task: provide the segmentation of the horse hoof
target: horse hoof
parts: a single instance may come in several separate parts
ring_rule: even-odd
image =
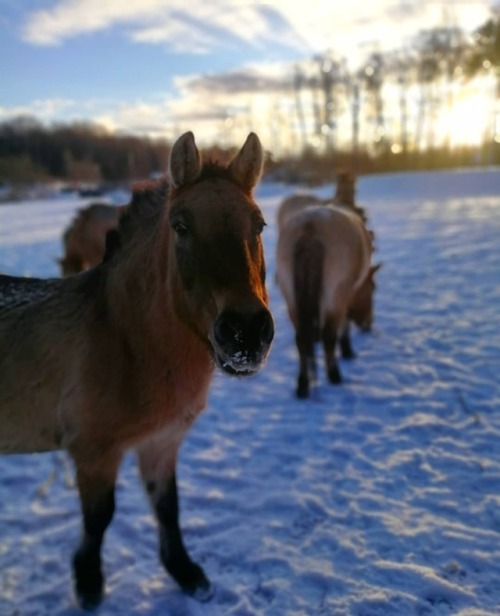
[[[302,399],[307,398],[309,395],[309,384],[308,379],[300,376],[299,377],[297,381],[297,385],[296,394],[297,398]]]
[[[103,596],[102,592],[92,593],[85,593],[77,592],[77,599],[78,603],[81,608],[86,611],[94,611],[100,604],[102,600]]]
[[[199,587],[194,590],[194,592],[188,592],[192,598],[201,603],[207,602],[213,597],[214,591],[213,587],[207,579],[208,587]]]
[[[296,391],[296,397],[300,399],[304,399],[308,398],[309,394],[308,388],[302,388],[298,387]]]
[[[101,602],[103,597],[104,579],[100,567],[93,559],[89,559],[83,550],[78,550],[75,554],[73,560],[73,569],[75,593],[79,604],[82,609],[89,611],[94,610]]]
[[[180,567],[174,569],[170,566],[169,572],[174,578],[184,592],[200,602],[208,601],[211,597],[213,593],[212,587],[202,568],[197,564],[193,562],[189,562]]]
[[[343,383],[342,382],[342,377],[339,370],[337,366],[335,366],[335,368],[330,369],[328,372],[328,378],[330,383],[335,385]]]

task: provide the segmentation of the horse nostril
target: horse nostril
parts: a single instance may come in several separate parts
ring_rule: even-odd
[[[274,335],[274,323],[272,318],[270,314],[267,310],[262,310],[255,318],[258,324],[257,326],[260,330],[260,338],[263,343],[268,344],[272,342]]]
[[[241,320],[233,313],[225,312],[219,316],[214,326],[214,330],[215,340],[222,345],[226,343],[231,339],[236,341],[241,335]]]

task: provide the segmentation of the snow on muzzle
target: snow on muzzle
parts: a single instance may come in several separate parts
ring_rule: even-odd
[[[224,310],[216,320],[211,341],[215,352],[215,359],[217,366],[227,373],[234,376],[250,376],[258,372],[265,362],[274,336],[274,323],[270,312],[265,308],[261,308],[256,311],[248,312],[239,312],[232,310]]]

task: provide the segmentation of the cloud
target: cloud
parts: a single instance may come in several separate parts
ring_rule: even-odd
[[[35,45],[58,45],[70,38],[119,26],[132,41],[139,43],[160,44],[166,45],[173,51],[197,53],[230,47],[242,43],[259,48],[286,48],[311,52],[333,47],[352,35],[352,27],[359,15],[375,26],[383,21],[387,3],[368,0],[350,0],[349,11],[335,3],[322,0],[309,0],[306,4],[287,0],[268,0],[267,4],[220,0],[190,0],[188,8],[185,0],[143,0],[139,3],[120,0],[60,0],[52,7],[29,14],[22,30],[23,40]]]
[[[190,91],[203,97],[208,94],[216,92],[220,95],[251,94],[261,91],[269,94],[287,91],[291,88],[292,76],[292,68],[290,64],[277,63],[273,65],[263,64],[256,66],[243,67],[239,69],[210,75],[198,75],[175,79],[174,84],[178,90],[186,93]]]
[[[447,21],[466,28],[473,28],[486,18],[489,5],[496,0],[479,0],[451,5],[417,0],[349,0],[348,11],[345,5],[324,0],[310,0],[306,3],[287,0],[269,0],[265,3],[224,0],[189,0],[189,7],[186,0],[144,0],[140,2],[117,0],[60,0],[50,7],[30,13],[22,29],[23,40],[34,45],[59,45],[74,37],[116,28],[134,44],[164,45],[170,52],[194,55],[241,49],[242,45],[265,52],[272,57],[277,57],[282,50],[293,50],[295,54],[309,55],[331,49],[346,57],[350,66],[354,68],[368,51],[392,49],[408,43],[419,30]]]
[[[276,7],[250,3],[230,2],[226,0],[190,0],[188,8],[185,0],[143,0],[139,3],[119,0],[61,0],[51,8],[33,12],[28,17],[22,30],[23,40],[35,45],[57,45],[72,37],[101,31],[118,26],[123,28],[131,40],[139,43],[166,44],[174,51],[186,53],[200,53],[229,46],[241,42],[256,46],[267,44],[280,44],[290,47],[301,43],[301,38],[296,35],[294,26],[287,21],[280,1],[275,1]]]
[[[11,118],[17,116],[33,116],[38,118],[42,121],[51,121],[72,109],[77,109],[76,102],[70,99],[56,98],[51,99],[42,99],[36,100],[26,105],[20,105],[12,107],[0,107],[0,118]]]
[[[131,23],[143,24],[148,22],[152,23],[156,15],[168,9],[169,2],[165,0],[143,0],[139,3],[135,2],[124,2],[120,0],[61,0],[51,8],[33,12],[28,17],[22,31],[23,39],[28,42],[37,45],[55,45],[60,44],[65,40],[80,35],[104,30],[113,26]]]

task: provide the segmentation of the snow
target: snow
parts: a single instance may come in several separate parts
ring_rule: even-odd
[[[204,604],[184,595],[162,569],[158,561],[156,531],[131,454],[122,465],[117,491],[117,510],[103,549],[108,592],[98,613],[103,615],[186,616],[313,616],[493,616],[500,611],[500,172],[490,169],[362,177],[359,181],[358,202],[365,206],[376,235],[376,260],[385,263],[379,274],[373,334],[353,333],[356,360],[340,362],[346,383],[340,386],[327,385],[323,369],[310,401],[293,398],[298,359],[283,300],[274,284],[275,214],[280,200],[294,191],[290,186],[263,183],[256,195],[269,225],[264,232],[271,306],[276,322],[276,336],[268,362],[260,374],[247,380],[216,374],[207,408],[188,435],[180,452],[178,471],[182,529],[191,556],[201,564],[215,586],[213,598]],[[74,600],[69,562],[80,533],[79,508],[70,466],[63,453],[0,457],[0,615],[69,616],[80,613]],[[61,233],[81,200],[60,200],[0,205],[0,271],[17,275],[56,276]],[[316,191],[321,198],[332,195],[331,186]]]

